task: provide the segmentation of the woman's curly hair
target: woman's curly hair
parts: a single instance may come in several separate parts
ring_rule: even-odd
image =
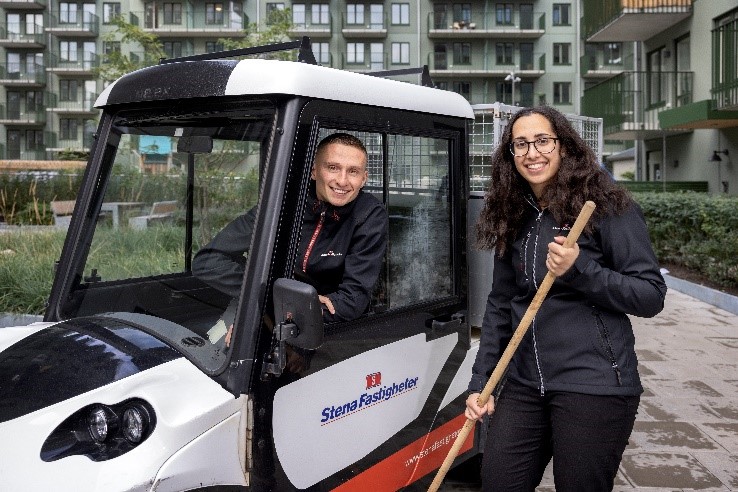
[[[532,211],[526,197],[534,195],[527,182],[517,171],[513,156],[509,149],[512,139],[512,130],[515,122],[522,117],[538,114],[546,118],[550,123],[560,146],[561,164],[553,182],[547,187],[540,198],[557,222],[573,224],[586,200],[592,200],[597,207],[593,219],[585,229],[584,233],[591,233],[598,218],[623,212],[632,201],[628,192],[614,181],[607,171],[598,164],[595,153],[583,140],[566,117],[556,109],[546,106],[524,108],[513,115],[503,132],[501,142],[491,158],[492,173],[490,184],[486,192],[483,208],[476,226],[478,247],[485,249],[495,249],[501,257],[515,239],[526,215]]]

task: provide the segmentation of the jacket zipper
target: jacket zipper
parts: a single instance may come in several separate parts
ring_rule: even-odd
[[[540,236],[540,230],[542,218],[544,211],[539,209],[536,207],[538,213],[536,219],[535,239],[533,249],[534,258],[532,264],[532,277],[535,288],[538,289],[536,274],[537,252],[538,240]],[[540,386],[540,395],[544,397],[545,391],[545,385],[539,355],[537,344],[537,333],[535,319],[533,321],[532,331],[534,350],[535,360],[539,376]],[[527,267],[525,270],[527,276]],[[527,246],[528,240],[526,243],[526,250]],[[527,257],[527,251],[526,253],[526,259]]]
[[[621,375],[617,361],[615,357],[613,348],[609,338],[609,334],[600,314],[596,309],[593,313],[595,317],[595,322],[599,338],[604,349],[609,359],[617,380],[619,386],[622,386]],[[602,328],[600,331],[600,325]]]
[[[302,265],[302,271],[306,272],[307,267],[310,254],[316,242],[318,236],[323,226],[325,218],[325,210],[323,210],[320,215],[320,217],[315,229],[307,246]]]

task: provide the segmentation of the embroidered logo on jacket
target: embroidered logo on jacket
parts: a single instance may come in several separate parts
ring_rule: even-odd
[[[320,255],[321,257],[336,256],[343,256],[342,253],[338,252],[335,252],[331,250],[329,250],[329,251]]]

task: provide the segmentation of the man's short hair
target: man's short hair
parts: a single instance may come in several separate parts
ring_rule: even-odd
[[[320,142],[316,150],[316,156],[320,153],[323,148],[329,144],[336,143],[357,148],[363,152],[366,157],[368,157],[368,153],[364,144],[360,139],[353,135],[347,133],[337,132],[324,137]]]

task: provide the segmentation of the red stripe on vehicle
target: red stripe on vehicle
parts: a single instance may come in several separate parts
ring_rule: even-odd
[[[374,492],[395,491],[407,486],[440,467],[444,461],[466,421],[466,417],[463,414],[441,426],[334,489],[339,492],[365,491],[370,490]],[[473,447],[473,432],[467,438],[458,454],[462,454]]]

